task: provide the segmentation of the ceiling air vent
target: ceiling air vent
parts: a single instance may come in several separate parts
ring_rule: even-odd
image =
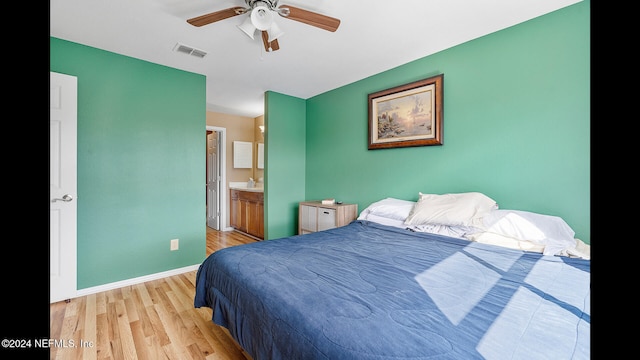
[[[194,57],[203,58],[208,54],[205,51],[188,46],[183,44],[177,43],[174,48],[174,51],[194,56]]]

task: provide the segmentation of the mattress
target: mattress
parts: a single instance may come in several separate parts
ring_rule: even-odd
[[[213,252],[202,264],[197,273],[194,307],[211,307],[213,322],[228,329],[231,335],[255,359],[589,359],[590,355],[590,260],[544,255],[428,233],[421,233],[358,219],[345,227],[232,247]]]

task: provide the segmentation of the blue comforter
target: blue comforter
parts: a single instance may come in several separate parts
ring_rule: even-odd
[[[213,309],[212,322],[227,328],[239,344],[255,359],[491,359],[590,359],[590,260],[547,256],[432,234],[415,232],[359,220],[346,226],[319,232],[227,248],[211,254],[198,269],[194,306]]]

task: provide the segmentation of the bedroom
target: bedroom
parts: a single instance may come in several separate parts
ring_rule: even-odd
[[[348,202],[357,202],[360,208],[384,196],[416,200],[418,191],[438,193],[479,190],[497,200],[502,208],[520,209],[561,216],[574,228],[577,237],[590,244],[590,68],[589,1],[583,2],[306,100],[275,93],[266,93],[267,156],[265,228],[267,239],[291,235],[296,232],[296,204],[303,200],[331,197]],[[78,290],[83,290],[191,266],[204,260],[203,193],[200,179],[205,155],[199,155],[201,132],[205,126],[203,85],[205,80],[198,76],[53,38],[51,40],[51,71],[78,75],[86,93],[79,103],[79,132],[78,275]],[[437,74],[445,74],[444,146],[366,151],[366,94]],[[169,96],[156,88],[170,83],[178,84],[184,91],[180,96]],[[169,254],[166,242],[173,237],[181,238],[181,252]],[[125,110],[113,116],[114,103]],[[131,89],[130,97],[117,95],[124,89]],[[135,171],[138,164],[149,164],[141,171]],[[192,162],[183,161],[191,153],[195,154]],[[177,113],[183,120],[179,125],[174,122]]]

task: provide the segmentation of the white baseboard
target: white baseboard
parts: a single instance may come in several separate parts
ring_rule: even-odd
[[[115,289],[146,282],[164,278],[196,270],[199,268],[200,264],[194,265],[162,272],[139,277],[125,280],[84,289],[77,290],[76,297],[84,296],[101,292]]]

